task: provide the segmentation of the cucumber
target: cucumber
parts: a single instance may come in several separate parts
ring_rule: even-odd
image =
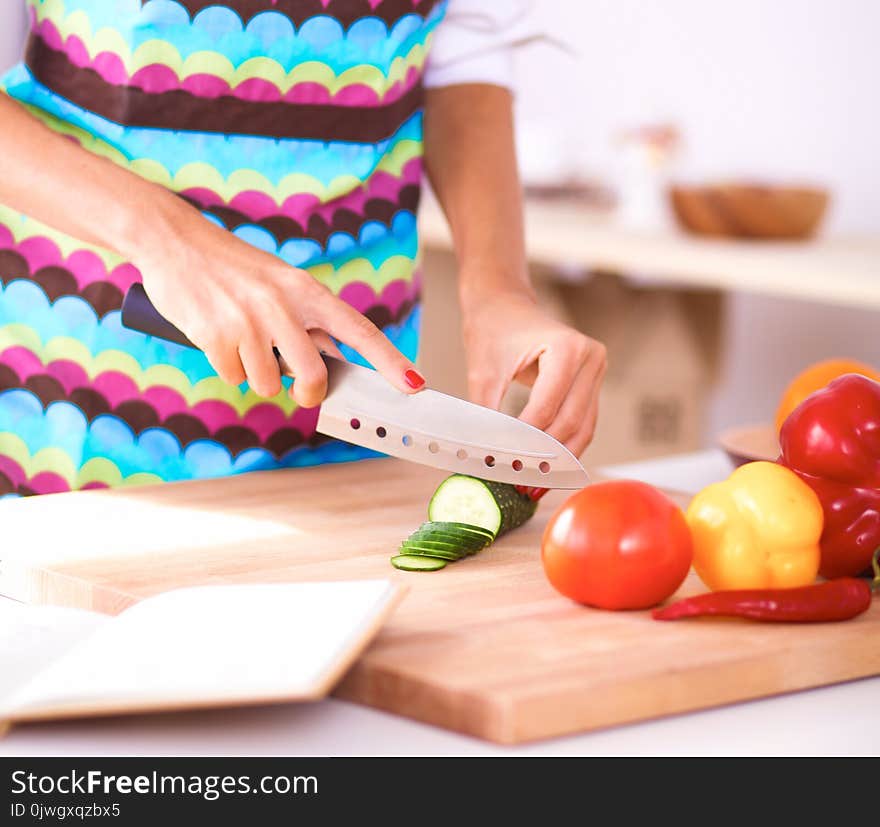
[[[461,556],[468,554],[468,548],[458,544],[437,540],[425,539],[411,536],[402,542],[401,547],[403,549],[411,547],[420,549],[444,551],[451,552]]]
[[[468,545],[449,538],[434,536],[427,537],[414,534],[403,541],[402,546],[418,546],[430,548],[437,548],[457,551],[463,556],[467,556],[475,554],[485,547],[482,543],[479,545]]]
[[[442,482],[433,495],[428,508],[428,522],[424,523],[402,542],[399,555],[391,558],[392,566],[407,571],[434,571],[444,568],[446,564],[476,553],[493,542],[495,538],[527,521],[535,513],[537,502],[520,493],[511,485],[486,481],[464,475],[452,475]]]
[[[439,521],[429,521],[422,524],[417,531],[442,532],[471,539],[475,535],[482,538],[487,542],[491,542],[495,537],[494,533],[482,527],[463,523]]]
[[[477,533],[490,538],[494,538],[494,533],[484,527],[460,522],[440,521],[427,521],[420,526],[421,529],[441,530],[453,532]]]
[[[414,545],[403,545],[400,549],[400,554],[418,556],[433,557],[452,562],[462,559],[466,554],[454,550],[444,549],[436,549],[426,548]]]
[[[431,557],[402,554],[391,558],[391,563],[394,567],[404,571],[436,571],[443,568],[448,564],[445,560]]]
[[[512,485],[482,480],[471,476],[455,474],[444,480],[436,490],[429,504],[428,517],[430,521],[462,523],[480,527],[493,533],[496,538],[526,522],[535,512],[538,503],[519,493]]]
[[[475,552],[483,548],[488,545],[490,541],[479,535],[474,534],[470,535],[455,535],[443,532],[424,530],[419,529],[411,534],[408,540],[413,540],[439,542],[446,543],[454,546],[460,548]]]
[[[457,534],[448,534],[444,531],[423,531],[420,529],[409,535],[409,540],[435,540],[439,543],[448,543],[454,546],[461,546],[464,548],[482,548],[488,544],[482,537],[478,537],[475,533],[473,541],[468,537],[463,537]]]

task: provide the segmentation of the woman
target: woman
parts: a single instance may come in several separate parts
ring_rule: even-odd
[[[28,0],[31,28],[24,60],[6,75],[0,100],[0,488],[5,494],[31,494],[99,486],[184,479],[357,458],[368,452],[315,438],[314,426],[327,381],[319,350],[368,361],[402,392],[415,393],[426,383],[415,367],[419,291],[415,218],[423,162],[451,225],[458,258],[471,396],[482,405],[496,406],[514,378],[534,386],[522,417],[582,453],[592,437],[605,358],[603,346],[545,316],[535,304],[527,275],[506,73],[509,47],[523,21],[522,3],[486,4],[462,0],[155,0]],[[186,349],[122,328],[118,312],[126,288],[140,279],[157,308],[202,349]],[[283,389],[271,346],[277,347],[297,375],[289,394]]]

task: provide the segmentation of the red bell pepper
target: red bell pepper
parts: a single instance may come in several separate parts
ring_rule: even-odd
[[[824,528],[820,541],[821,553],[820,574],[828,579],[861,574],[869,567],[874,550],[880,546],[880,383],[856,374],[847,374],[835,380],[803,401],[786,419],[780,432],[781,462],[793,471],[814,490],[823,506]]]

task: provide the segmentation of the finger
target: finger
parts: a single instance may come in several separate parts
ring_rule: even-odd
[[[300,407],[311,408],[319,406],[327,394],[327,373],[326,366],[318,351],[321,344],[326,345],[318,335],[318,345],[313,335],[297,327],[289,326],[276,336],[275,345],[294,373],[294,381],[290,389],[290,394]]]
[[[520,419],[543,430],[548,428],[553,423],[583,364],[583,359],[568,352],[549,348],[538,356],[538,371],[527,403],[520,415]]]
[[[239,343],[238,354],[247,376],[247,380],[251,388],[258,394],[265,397],[272,397],[278,394],[282,388],[278,363],[273,353],[271,342],[254,330],[247,333]]]
[[[497,410],[510,384],[510,380],[505,380],[499,372],[485,371],[481,372],[469,371],[468,376],[468,389],[470,400],[476,404]]]
[[[600,396],[597,392],[592,399],[586,418],[585,416],[583,428],[566,443],[566,447],[578,458],[585,452],[593,440],[598,419],[599,405]]]
[[[595,432],[598,416],[601,387],[605,372],[604,362],[597,367],[593,364],[586,365],[575,384],[579,385],[577,394],[572,394],[572,404],[576,407],[574,416],[570,416],[565,404],[560,412],[560,432],[565,434],[558,437],[575,456],[580,456],[592,441]],[[586,387],[586,401],[581,406],[575,399],[585,398],[581,390]],[[575,428],[571,428],[571,422],[575,422]]]
[[[346,359],[331,336],[322,330],[315,329],[307,332],[316,348],[320,352],[341,360]]]
[[[594,424],[591,420],[596,403],[597,392],[595,372],[585,366],[574,383],[568,396],[560,408],[556,418],[545,431],[564,444],[574,453],[585,448],[591,435]]]
[[[214,370],[223,381],[231,385],[240,385],[245,382],[247,377],[237,349],[233,346],[212,345],[204,352]]]
[[[411,361],[407,359],[371,321],[348,305],[334,297],[324,309],[322,327],[340,340],[354,348],[384,376],[393,386],[406,393],[413,393],[425,387],[425,380]]]
[[[572,384],[565,398],[559,408],[553,420],[545,429],[547,433],[564,443],[581,429],[592,399],[595,374],[588,366],[584,366]]]

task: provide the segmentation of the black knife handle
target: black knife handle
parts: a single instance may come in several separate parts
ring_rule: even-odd
[[[192,348],[196,347],[185,334],[159,313],[150,300],[145,291],[142,284],[136,283],[131,285],[123,300],[121,314],[122,324],[127,328]]]

